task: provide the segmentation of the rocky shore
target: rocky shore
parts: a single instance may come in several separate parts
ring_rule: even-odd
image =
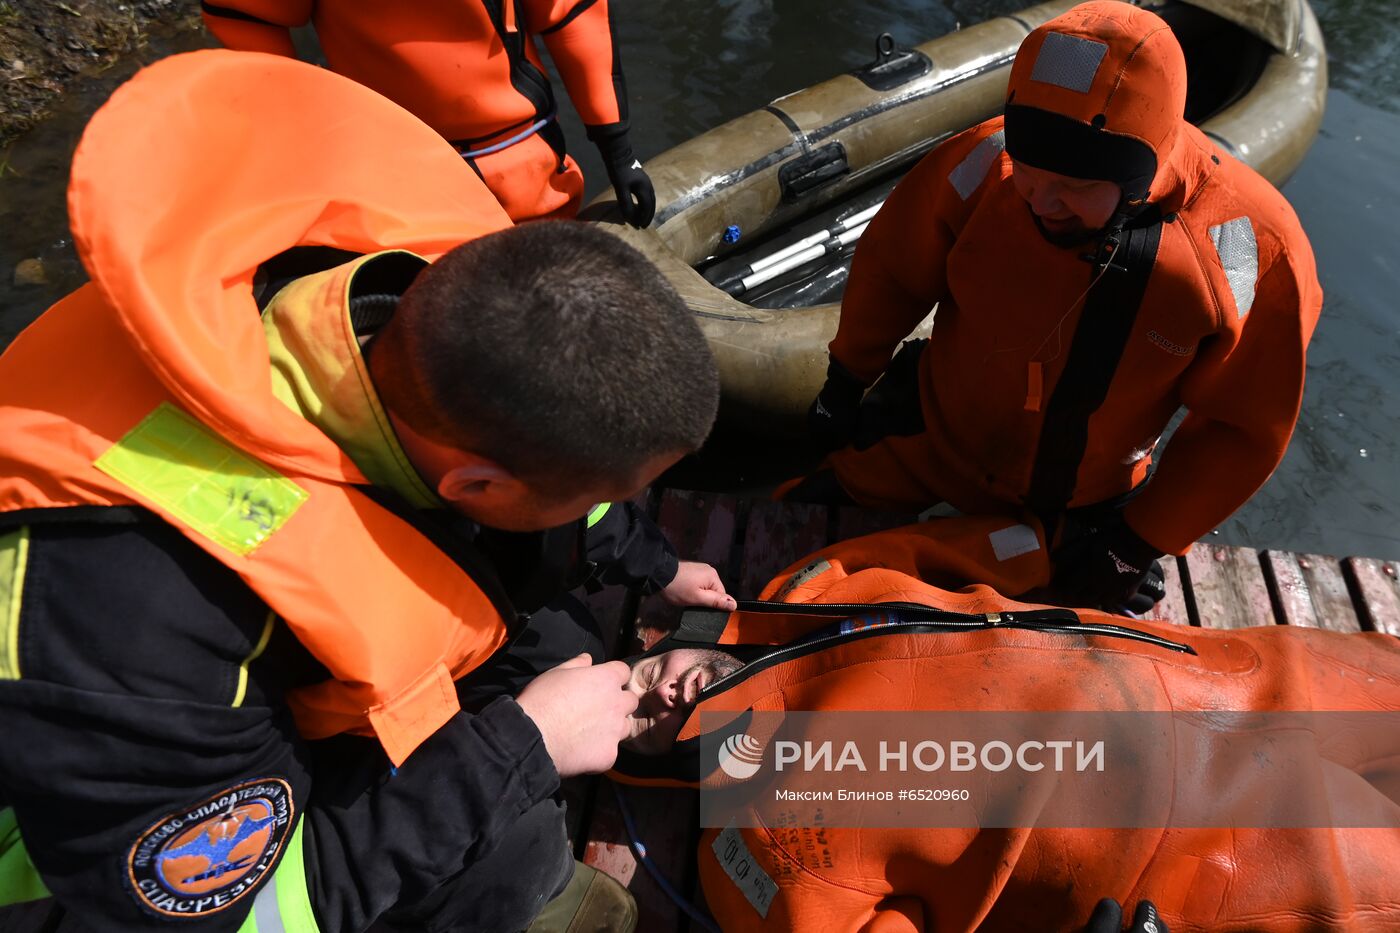
[[[140,0],[136,2],[115,2],[111,0],[0,0],[0,76],[4,89],[0,97],[0,149],[48,115],[57,100],[85,76],[101,71],[146,42],[151,34],[165,34],[195,26],[200,15],[195,0]]]

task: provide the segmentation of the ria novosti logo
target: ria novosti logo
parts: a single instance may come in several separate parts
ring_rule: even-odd
[[[759,741],[744,733],[738,733],[727,738],[718,750],[719,767],[729,776],[737,780],[746,780],[754,776],[761,767],[763,746]]]

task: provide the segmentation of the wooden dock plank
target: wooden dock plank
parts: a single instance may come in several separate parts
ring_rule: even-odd
[[[657,523],[675,548],[680,559],[702,561],[717,568],[723,578],[726,574],[734,544],[739,503],[736,496],[710,493],[666,490],[661,497]],[[643,603],[637,633],[642,646],[649,647],[674,627],[678,618],[676,610],[659,599],[653,598]],[[726,588],[733,592],[737,581],[725,579]]]
[[[613,789],[604,778],[599,788],[584,859],[586,863],[611,875],[627,887],[637,902],[639,912],[638,931],[672,931],[680,928],[683,912],[639,863],[631,847],[625,823]],[[684,890],[690,863],[694,860],[698,819],[698,792],[690,789],[639,787],[621,787],[629,811],[650,859],[676,890]]]
[[[1400,636],[1400,562],[1360,558],[1348,558],[1343,564],[1352,582],[1357,598],[1357,607],[1367,629]]]
[[[1332,632],[1360,632],[1361,620],[1351,602],[1351,595],[1340,560],[1315,553],[1290,553],[1283,551],[1260,551],[1267,577],[1273,579],[1274,606],[1280,616],[1279,622],[1315,629],[1328,629]]]
[[[1353,603],[1341,562],[1332,557],[1312,554],[1291,555],[1304,582],[1313,612],[1313,626],[1329,630],[1348,633],[1361,632],[1361,621]],[[1311,624],[1307,622],[1293,623],[1290,619],[1290,624]]]
[[[1265,577],[1255,550],[1197,543],[1185,557],[1185,567],[1197,618],[1203,627],[1230,629],[1272,624],[1276,622]]]
[[[1190,617],[1182,581],[1182,572],[1178,563],[1179,559],[1169,555],[1161,559],[1166,594],[1149,615],[1153,620],[1185,625],[1190,625]]]
[[[1260,559],[1271,585],[1275,607],[1280,617],[1280,623],[1308,627],[1321,627],[1297,554],[1277,551],[1260,551]]]
[[[736,595],[740,598],[754,598],[779,571],[803,557],[823,547],[827,539],[829,509],[825,506],[764,501],[752,502],[743,544],[741,574]]]
[[[724,494],[667,490],[663,494],[657,520],[658,524],[675,546],[683,559],[700,560],[722,568],[727,560],[734,542],[738,504],[737,496]]]

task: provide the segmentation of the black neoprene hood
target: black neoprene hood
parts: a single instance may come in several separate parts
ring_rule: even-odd
[[[1133,137],[1112,133],[1095,124],[1087,124],[1067,116],[1042,109],[1008,102],[1005,111],[1005,149],[1012,159],[1035,168],[1075,178],[1114,182],[1122,188],[1126,202],[1140,202],[1146,199],[1157,170],[1156,154],[1148,144]]]

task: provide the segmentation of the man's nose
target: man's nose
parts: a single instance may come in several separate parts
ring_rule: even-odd
[[[1033,210],[1040,215],[1045,215],[1055,213],[1061,210],[1063,206],[1056,186],[1052,184],[1041,184],[1034,187],[1031,192],[1030,203]]]

